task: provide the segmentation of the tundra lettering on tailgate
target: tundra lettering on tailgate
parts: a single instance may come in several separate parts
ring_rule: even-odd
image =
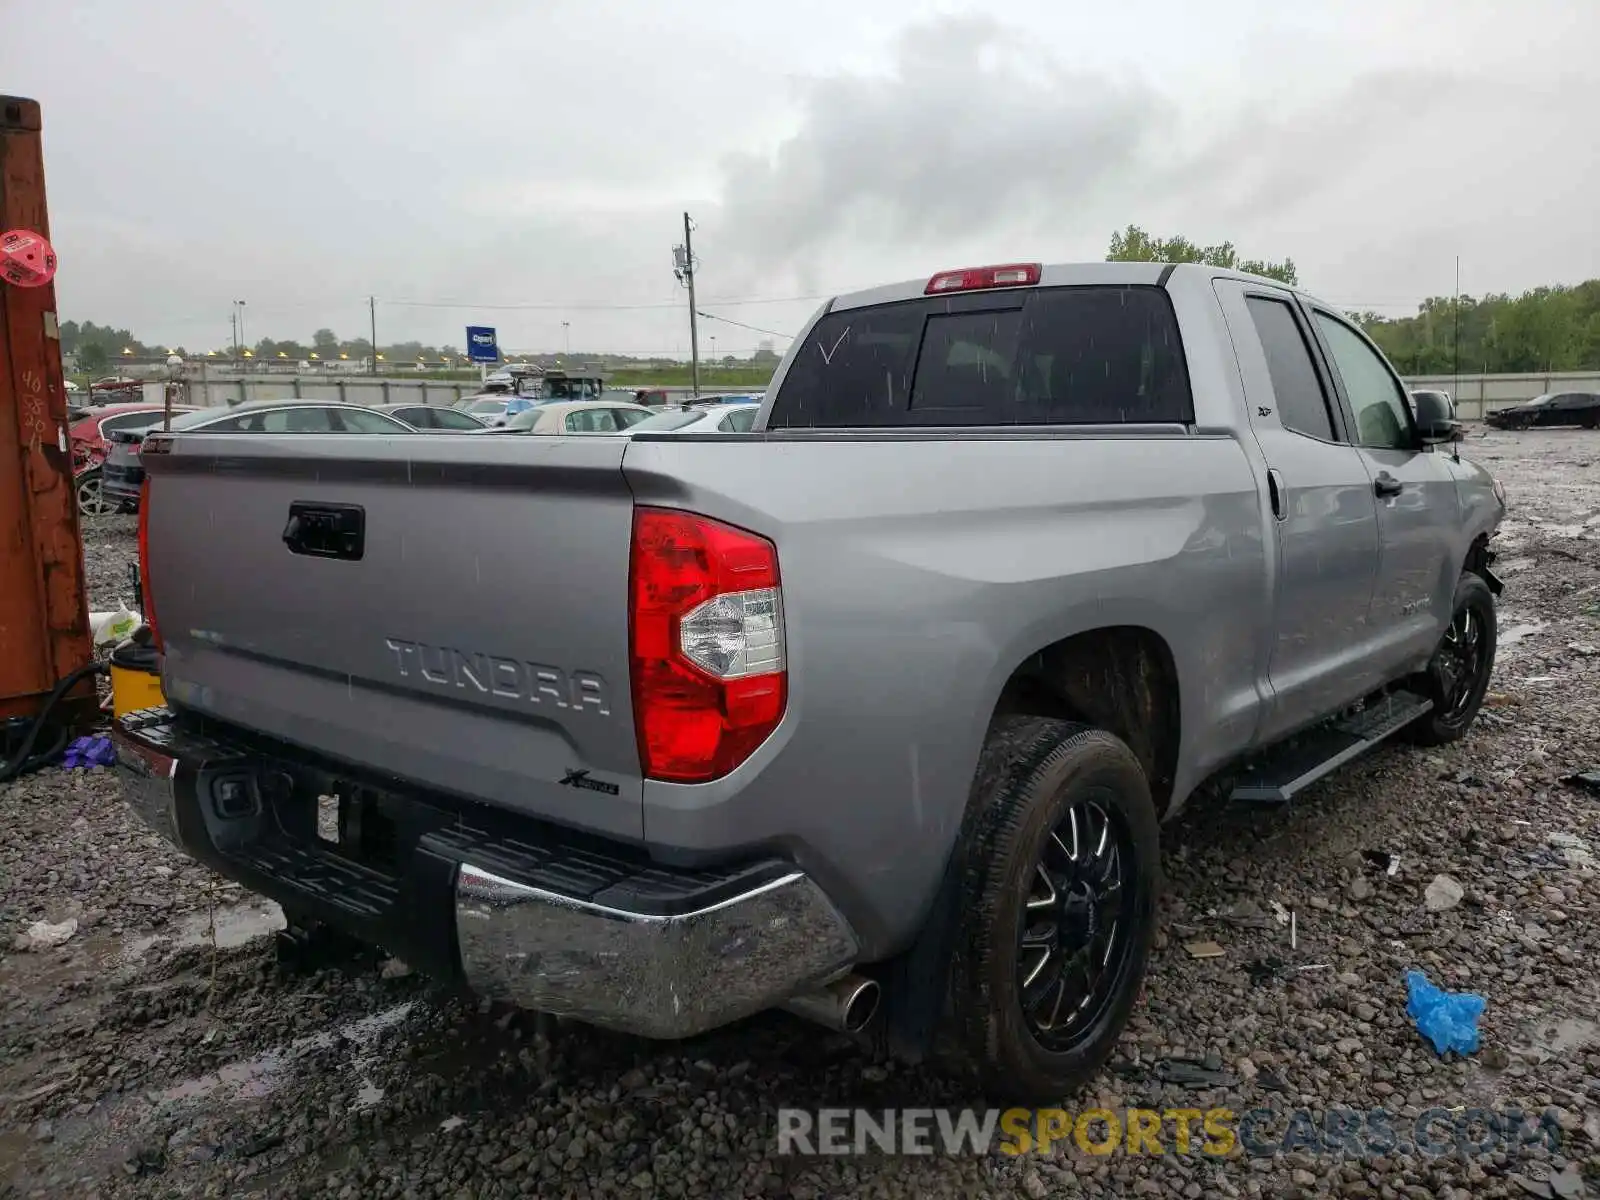
[[[384,641],[393,654],[400,678],[418,677],[437,686],[567,709],[588,710],[605,717],[611,715],[605,681],[597,673],[579,670],[570,673],[556,667],[483,652],[429,644],[392,637]]]

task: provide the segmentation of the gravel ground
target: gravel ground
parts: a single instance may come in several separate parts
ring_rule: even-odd
[[[1397,1153],[1358,1160],[1303,1152],[1272,1158],[1034,1156],[802,1157],[776,1154],[776,1106],[938,1106],[970,1099],[929,1071],[897,1065],[785,1016],[767,1015],[685,1045],[656,1045],[449,998],[394,965],[290,977],[276,973],[269,937],[278,915],[178,855],[126,817],[107,773],[42,772],[0,788],[0,1186],[0,1195],[207,1196],[874,1196],[1221,1195],[1544,1196],[1600,1192],[1600,988],[1595,978],[1597,890],[1587,848],[1600,848],[1600,797],[1560,781],[1600,756],[1600,434],[1560,431],[1472,438],[1465,449],[1501,474],[1513,508],[1498,544],[1505,578],[1499,663],[1489,707],[1469,738],[1444,750],[1384,749],[1281,810],[1198,807],[1167,835],[1165,923],[1145,992],[1115,1063],[1068,1106],[1271,1109],[1386,1106],[1402,1123],[1432,1105],[1553,1109],[1562,1144],[1473,1157]],[[1467,1059],[1437,1057],[1405,1016],[1404,970],[1415,965],[1444,987],[1484,994],[1483,1047]],[[133,519],[103,518],[85,532],[94,608],[127,598],[126,565],[134,556]],[[11,950],[13,940],[36,921],[71,918],[79,931],[59,949]],[[1214,1087],[1178,1086],[1154,1068],[1177,1057],[1221,1070]],[[1459,903],[1430,912],[1423,893],[1440,873],[1460,883]],[[1196,960],[1183,947],[1200,938],[1220,943],[1222,956]],[[1295,943],[1269,912],[1274,902],[1294,912]],[[1362,852],[1398,854],[1392,874]]]

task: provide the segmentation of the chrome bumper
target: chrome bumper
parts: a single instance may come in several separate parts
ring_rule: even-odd
[[[667,915],[618,907],[513,879],[473,864],[475,853],[458,828],[422,836],[401,874],[356,893],[327,890],[328,871],[350,869],[346,861],[316,843],[256,856],[247,838],[225,828],[208,796],[215,778],[245,775],[263,763],[256,752],[179,732],[165,709],[127,715],[112,726],[124,799],[143,821],[186,853],[275,900],[398,954],[418,968],[460,978],[477,994],[655,1039],[689,1037],[781,1003],[843,976],[859,957],[859,943],[849,924],[810,876],[775,863],[755,875],[686,886]],[[554,844],[545,851],[553,862],[564,853]],[[612,889],[601,897],[638,894]]]
[[[619,911],[514,882],[463,862],[456,881],[456,930],[462,967],[469,986],[478,993],[537,1010],[571,1016],[595,1025],[655,1038],[680,1038],[696,1034],[781,1003],[796,993],[828,982],[852,966],[860,949],[853,932],[819,887],[798,870],[698,911],[662,917]]]
[[[113,740],[117,753],[114,773],[120,784],[124,801],[145,824],[180,849],[185,849],[178,828],[175,811],[177,788],[178,759],[146,741],[121,735],[119,726],[113,728]]]

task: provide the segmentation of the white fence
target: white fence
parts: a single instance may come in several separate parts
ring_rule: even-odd
[[[187,380],[188,403],[205,406],[238,404],[245,401],[296,399],[339,401],[363,405],[401,402],[449,404],[480,391],[478,383],[468,380],[443,381],[409,377],[314,374],[246,374],[218,373],[202,369]],[[1410,377],[1405,382],[1409,388],[1443,390],[1452,394],[1462,419],[1479,420],[1490,411],[1515,405],[1540,394],[1568,391],[1600,392],[1600,373],[1592,372],[1546,373]],[[160,401],[160,384],[145,384],[148,399]],[[687,387],[668,387],[668,393],[687,395]],[[703,391],[723,390],[704,386]]]
[[[248,401],[302,399],[346,402],[361,405],[428,402],[447,405],[481,390],[477,381],[449,381],[394,377],[315,374],[291,375],[271,374],[223,375],[203,370],[187,379],[188,403],[206,407],[237,404]]]

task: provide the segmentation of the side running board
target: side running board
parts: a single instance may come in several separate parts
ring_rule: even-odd
[[[1432,701],[1406,691],[1396,691],[1370,704],[1357,713],[1337,720],[1295,737],[1255,760],[1239,778],[1230,797],[1235,800],[1274,803],[1288,802],[1294,795],[1374,747],[1433,708]]]

